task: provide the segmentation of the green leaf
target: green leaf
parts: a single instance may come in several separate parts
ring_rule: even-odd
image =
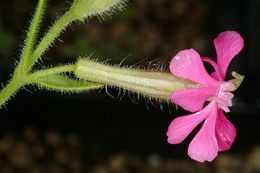
[[[30,54],[32,53],[39,30],[40,26],[46,6],[47,2],[47,0],[39,0],[36,11],[35,12],[32,20],[30,26],[29,30],[27,34],[27,38],[26,38],[24,47],[22,52],[21,61],[21,66],[22,66],[21,70],[23,70],[20,72],[24,73],[28,72],[30,69],[30,67],[28,67],[28,64],[32,63],[30,58]]]
[[[56,90],[67,91],[73,91],[88,90],[103,87],[103,85],[98,83],[88,82],[86,81],[73,79],[63,75],[59,74],[52,74],[45,76],[31,79],[31,82],[34,83],[39,84],[45,87]]]

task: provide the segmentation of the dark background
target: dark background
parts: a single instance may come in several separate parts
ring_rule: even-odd
[[[101,22],[95,18],[84,24],[74,23],[60,37],[62,41],[56,41],[54,46],[45,54],[38,67],[54,65],[71,62],[80,56],[88,56],[93,53],[92,57],[104,61],[108,59],[110,64],[117,64],[126,58],[122,65],[130,65],[134,64],[146,68],[151,61],[156,64],[162,64],[165,68],[173,56],[180,50],[193,47],[203,56],[216,58],[213,41],[219,33],[226,30],[237,30],[245,40],[245,46],[241,52],[232,62],[229,67],[229,72],[234,70],[245,75],[245,80],[235,94],[231,111],[227,116],[237,129],[237,137],[230,151],[224,153],[241,155],[246,154],[260,144],[259,131],[259,111],[260,105],[259,82],[260,14],[260,0],[232,0],[228,1],[218,0],[209,1],[205,0],[132,0],[125,10],[114,15]],[[171,145],[167,143],[165,134],[169,124],[175,116],[187,114],[179,107],[177,111],[175,106],[144,98],[139,99],[132,93],[117,97],[119,91],[108,87],[108,92],[116,98],[109,97],[104,89],[100,90],[75,94],[66,94],[52,91],[40,90],[35,86],[26,86],[26,89],[20,90],[4,109],[0,110],[1,119],[0,124],[0,133],[3,139],[11,131],[17,140],[24,140],[23,131],[28,125],[32,126],[39,135],[44,137],[48,131],[53,130],[63,137],[70,133],[76,134],[81,140],[83,154],[81,163],[84,169],[91,169],[98,161],[117,153],[124,152],[145,158],[154,153],[164,158],[189,160],[186,151],[192,135],[180,145]],[[0,5],[0,82],[5,84],[9,78],[19,57],[30,19],[36,5],[36,1],[30,0],[1,0]],[[69,7],[70,2],[49,0],[48,6],[40,32],[41,37],[48,27],[56,18],[64,13]],[[7,163],[3,156],[0,163]],[[221,161],[214,161],[213,165],[217,163]]]

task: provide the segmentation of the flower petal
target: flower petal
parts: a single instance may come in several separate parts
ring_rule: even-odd
[[[236,137],[236,130],[234,126],[225,116],[222,110],[219,110],[219,114],[216,125],[216,137],[219,147],[219,151],[222,151],[229,150]]]
[[[244,42],[243,39],[237,32],[233,31],[227,31],[220,33],[216,39],[214,40],[214,44],[216,49],[217,57],[217,63],[220,69],[222,77],[225,78],[226,72],[229,65],[231,61],[241,50],[244,46]]]
[[[168,142],[172,144],[177,144],[182,142],[191,132],[195,127],[205,119],[206,119],[209,114],[209,112],[217,105],[215,104],[209,103],[205,108],[200,111],[196,113],[180,117],[177,118],[172,121],[168,128],[167,134],[168,138]]]
[[[170,67],[170,72],[178,77],[188,79],[201,84],[205,86],[212,85],[216,84],[218,82],[211,77],[210,76],[205,69],[199,54],[193,49],[187,49],[185,50],[181,51],[171,60]]]
[[[184,109],[189,111],[194,112],[198,111],[202,109],[204,104],[207,99],[217,94],[216,92],[217,90],[212,88],[208,88],[204,87],[205,88],[195,88],[191,89],[179,90],[172,92],[171,96],[171,100],[176,104],[180,106]]]
[[[199,162],[209,161],[210,163],[218,154],[218,144],[215,135],[215,131],[217,116],[217,110],[218,108],[215,100],[213,100],[210,104],[214,105],[208,113],[208,117],[205,121],[202,127],[195,137],[193,139],[189,145],[188,151],[188,155],[193,159]]]
[[[205,61],[211,64],[215,70],[216,71],[212,73],[211,76],[212,77],[217,80],[219,80],[223,81],[224,79],[222,77],[221,72],[218,65],[211,59],[206,57],[204,57],[200,58],[204,61]]]
[[[213,72],[212,74],[211,72],[211,77],[215,79],[216,80],[220,81],[221,79],[219,75],[218,76],[217,72]]]

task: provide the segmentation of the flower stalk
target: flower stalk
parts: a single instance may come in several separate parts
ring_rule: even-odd
[[[22,86],[27,84],[27,82],[25,78],[18,72],[20,72],[20,68],[17,68],[14,73],[13,77],[12,78],[8,83],[0,92],[0,110],[8,100],[19,90]]]

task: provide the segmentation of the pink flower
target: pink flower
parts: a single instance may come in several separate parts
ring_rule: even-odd
[[[180,90],[174,91],[171,95],[172,101],[186,110],[197,113],[195,113],[174,119],[169,126],[167,134],[169,143],[174,144],[180,143],[189,135],[191,131],[203,121],[204,122],[201,128],[189,145],[188,150],[188,155],[193,159],[200,162],[211,161],[217,156],[219,151],[229,150],[236,137],[236,130],[232,123],[228,121],[223,112],[229,112],[229,107],[233,105],[231,100],[233,96],[231,92],[234,88],[232,81],[234,80],[224,81],[229,64],[236,54],[237,55],[243,47],[243,39],[236,31],[226,31],[219,34],[219,35],[214,41],[217,54],[217,63],[210,59],[205,57],[201,58],[199,54],[193,49],[189,49],[181,51],[173,58],[170,64],[170,72],[181,78],[189,79],[202,85],[202,87],[200,88]],[[215,71],[210,76],[207,72],[204,67],[202,60],[210,63],[214,67]],[[207,106],[203,108],[205,102],[211,100],[211,101]]]

